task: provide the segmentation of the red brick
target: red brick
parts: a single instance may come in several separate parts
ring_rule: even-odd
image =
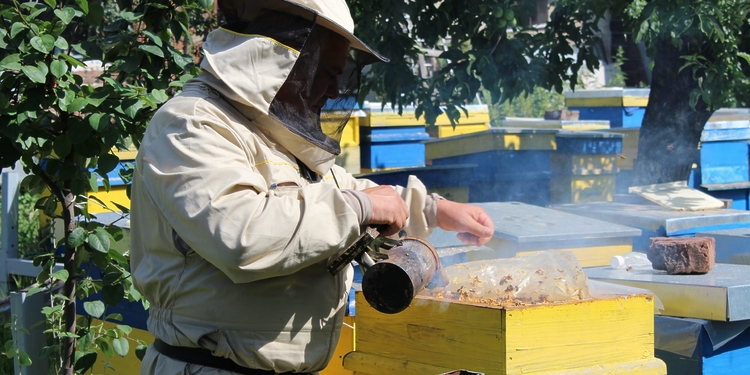
[[[659,270],[666,270],[668,274],[678,274],[707,273],[712,269],[715,263],[715,239],[710,237],[673,238],[665,237],[655,237],[650,240],[649,249],[647,255],[652,264],[653,268]]]

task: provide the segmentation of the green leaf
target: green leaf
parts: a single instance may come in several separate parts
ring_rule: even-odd
[[[55,9],[54,13],[60,20],[65,25],[69,24],[74,17],[75,15],[75,10],[70,7],[66,7],[62,9]]]
[[[72,149],[72,145],[69,138],[64,135],[56,137],[53,145],[53,149],[57,157],[62,158],[66,157]]]
[[[80,98],[80,97],[72,100],[68,106],[67,105],[66,111],[69,113],[77,112],[83,109],[88,103],[87,99],[85,98]]]
[[[116,353],[121,356],[124,357],[128,354],[129,348],[129,344],[127,339],[122,337],[116,339],[114,339],[112,343],[115,353]]]
[[[54,9],[56,6],[56,0],[44,0],[44,1],[50,8]]]
[[[148,347],[146,345],[140,344],[142,345],[138,345],[136,349],[135,348],[136,357],[140,360],[142,361],[145,356],[146,352]]]
[[[96,343],[101,351],[109,358],[111,358],[114,356],[114,352],[112,347],[109,341],[102,337],[100,337],[96,339]]]
[[[742,58],[745,59],[750,65],[750,54],[742,52],[738,52],[737,55]]]
[[[128,335],[132,332],[132,328],[130,326],[126,325],[117,325],[116,327],[122,332],[127,335]]]
[[[52,36],[47,34],[40,37],[36,36],[31,39],[30,43],[32,47],[42,53],[47,54],[51,52],[54,48],[55,38]]]
[[[140,44],[142,45],[138,45],[138,49],[150,54],[163,58],[164,58],[164,54],[161,48],[158,47],[153,45],[148,45]]]
[[[95,26],[100,26],[104,18],[104,11],[101,2],[95,1],[93,2],[89,2],[89,11],[86,15],[85,20],[89,23]]]
[[[89,6],[87,0],[75,0],[76,3],[84,13],[88,13]]]
[[[102,294],[104,302],[109,305],[115,306],[122,302],[125,296],[124,288],[122,284],[116,284],[114,285],[107,285],[102,287]]]
[[[101,301],[87,301],[83,303],[85,312],[91,316],[95,318],[99,318],[103,315],[105,310],[105,304]]]
[[[20,350],[18,354],[19,364],[22,366],[29,366],[33,363],[32,362],[29,356],[25,352],[21,351]]]
[[[46,74],[36,67],[32,66],[22,66],[21,69],[24,74],[33,82],[45,84],[46,80]]]
[[[83,355],[75,361],[74,370],[80,373],[84,373],[89,369],[96,363],[97,357],[97,351],[93,351],[87,353]]]
[[[99,185],[99,181],[98,176],[96,173],[90,173],[88,177],[88,182],[90,190],[95,193],[98,192]],[[95,235],[90,233],[89,238],[90,241],[92,235]],[[91,155],[92,157],[95,155]],[[106,175],[105,178],[106,180]]]
[[[86,65],[82,62],[72,57],[67,54],[62,53],[62,54],[58,55],[60,56],[67,60],[71,65],[78,67],[86,67]]]
[[[110,248],[108,252],[109,256],[114,260],[120,264],[124,265],[128,265],[128,261],[126,257],[122,255],[119,251],[113,248]]]
[[[11,54],[0,60],[0,69],[5,70],[21,70],[22,65],[20,63],[20,54]]]
[[[64,62],[60,60],[55,60],[51,62],[50,66],[50,70],[53,75],[57,78],[59,78],[66,74],[68,70],[68,65]]]
[[[157,46],[162,47],[163,43],[160,37],[154,33],[148,30],[144,30],[143,33],[151,39]]]
[[[88,240],[89,245],[95,250],[104,253],[108,253],[110,246],[110,237],[104,228],[96,228],[95,232],[89,235]],[[93,173],[92,176],[96,176]]]
[[[143,101],[136,99],[127,99],[123,100],[122,104],[125,114],[131,118],[135,118],[138,112],[143,106]]]
[[[20,22],[14,22],[11,27],[11,32],[10,34],[11,38],[15,38],[20,32],[26,30],[26,26],[24,23]]]
[[[138,21],[142,16],[143,18],[143,14],[139,13],[135,13],[128,11],[123,11],[119,13],[120,17],[126,21],[130,22],[134,22]]]
[[[208,9],[212,8],[213,4],[213,0],[198,0],[199,5],[204,9]]]
[[[51,274],[50,276],[62,281],[66,281],[69,277],[69,274],[67,270],[62,269]]]
[[[115,169],[118,164],[120,159],[116,155],[110,154],[104,154],[99,157],[98,164],[98,171],[105,174]]]
[[[80,246],[84,243],[86,231],[83,228],[79,227],[73,230],[70,234],[68,238],[68,245],[72,247],[72,248],[76,248]]]
[[[169,98],[165,90],[153,90],[151,93],[156,103],[162,103],[166,102]]]

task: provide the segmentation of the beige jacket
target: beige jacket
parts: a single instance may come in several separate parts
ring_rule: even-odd
[[[166,103],[153,117],[139,149],[132,189],[132,237],[131,266],[135,285],[150,303],[148,329],[154,336],[172,345],[207,348],[244,366],[257,369],[304,372],[321,370],[327,365],[336,346],[353,273],[350,266],[335,277],[325,271],[325,260],[355,241],[361,230],[356,213],[346,202],[340,189],[362,189],[376,185],[370,181],[355,179],[333,163],[335,156],[316,148],[266,116],[268,106],[297,57],[297,52],[263,37],[236,34],[218,29],[209,36],[205,48],[204,73],[187,83],[182,94]],[[431,229],[424,214],[426,191],[420,181],[412,177],[406,188],[397,188],[412,212],[406,229],[411,236],[428,236]],[[326,177],[314,184],[300,177],[295,157]],[[191,249],[184,254],[175,244],[172,233],[177,233]]]

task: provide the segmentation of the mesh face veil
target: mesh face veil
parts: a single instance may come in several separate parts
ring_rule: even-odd
[[[333,155],[341,153],[339,141],[352,112],[357,105],[362,68],[383,58],[358,49],[350,49],[350,39],[319,24],[318,15],[314,12],[300,13],[298,7],[279,9],[279,4],[290,6],[286,1],[256,0],[252,1],[226,1],[221,3],[233,5],[232,12],[241,12],[241,17],[224,15],[230,21],[224,28],[242,34],[253,34],[265,36],[298,51],[299,55],[286,80],[270,104],[269,115],[292,132]],[[289,9],[295,9],[296,14],[289,13]],[[262,8],[265,4],[273,9]]]

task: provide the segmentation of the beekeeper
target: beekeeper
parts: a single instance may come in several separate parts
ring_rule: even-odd
[[[136,287],[150,303],[148,328],[157,341],[147,349],[140,374],[236,374],[314,373],[326,367],[336,347],[353,275],[351,266],[334,276],[325,270],[326,261],[354,242],[366,225],[378,226],[383,234],[394,235],[402,228],[411,236],[426,237],[435,226],[456,231],[466,243],[485,244],[494,232],[493,224],[482,208],[453,202],[426,193],[424,185],[412,176],[405,187],[379,186],[367,180],[357,180],[333,163],[340,151],[338,139],[356,100],[361,68],[373,62],[388,61],[352,35],[353,22],[344,0],[219,0],[227,24],[211,33],[204,44],[203,73],[187,82],[182,93],[165,104],[154,116],[140,144],[132,187],[131,270]],[[324,132],[321,125],[321,109],[326,103],[334,109]]]

